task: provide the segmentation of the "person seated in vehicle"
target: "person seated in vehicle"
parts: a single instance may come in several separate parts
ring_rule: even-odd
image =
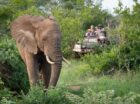
[[[95,26],[97,27],[95,27],[95,33],[97,37],[98,35],[101,31],[100,27]]]
[[[100,24],[97,28],[97,29],[96,33],[98,37],[98,41],[102,43],[105,43],[105,41],[107,37],[106,38],[106,33],[104,29]]]
[[[90,31],[93,32],[94,32],[94,25],[91,25],[90,27]]]
[[[88,29],[84,36],[84,37],[88,38],[86,37],[90,37],[91,31],[92,30]]]
[[[94,26],[92,24],[85,34],[85,37],[88,38],[96,37],[95,30]]]
[[[91,25],[90,28],[90,37],[95,37],[96,36],[95,33],[95,29],[93,25]]]

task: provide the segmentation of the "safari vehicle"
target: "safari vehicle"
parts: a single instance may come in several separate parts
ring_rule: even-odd
[[[84,40],[80,42],[80,41],[75,44],[73,50],[74,54],[75,52],[75,57],[81,57],[79,56],[83,55],[87,53],[89,53],[95,50],[93,50],[95,45],[96,46],[98,45],[98,41],[97,38],[85,38]]]
[[[73,50],[74,53],[76,58],[82,57],[80,56],[88,53],[93,52],[94,52],[97,46],[98,47],[99,47],[103,45],[104,44],[109,44],[108,38],[105,36],[104,37],[104,33],[101,33],[100,37],[94,36],[96,37],[85,37],[83,41],[80,42],[80,41],[75,44]]]

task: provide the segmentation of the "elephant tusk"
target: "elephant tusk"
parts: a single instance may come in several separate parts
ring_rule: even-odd
[[[66,58],[62,57],[63,61],[67,63],[67,64],[71,64]]]
[[[51,61],[47,55],[46,54],[46,59],[49,64],[55,64],[55,62]]]

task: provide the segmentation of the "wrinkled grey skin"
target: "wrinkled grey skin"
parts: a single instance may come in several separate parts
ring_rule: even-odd
[[[48,88],[50,86],[56,86],[60,74],[62,63],[62,58],[60,42],[61,40],[61,33],[58,25],[54,19],[54,18],[51,17],[45,18],[41,16],[35,16],[26,15],[18,17],[15,21],[12,22],[11,27],[11,34],[12,36],[15,40],[20,54],[23,60],[26,65],[29,79],[30,85],[31,86],[35,85],[38,82],[39,78],[39,70],[42,74],[42,77],[46,88]],[[48,56],[51,61],[55,63],[51,64],[46,60],[46,56]]]

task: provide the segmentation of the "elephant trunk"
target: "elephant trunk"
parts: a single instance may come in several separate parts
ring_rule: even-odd
[[[50,51],[45,53],[47,54],[44,55],[46,55],[46,59],[47,61],[51,66],[51,73],[50,77],[49,86],[54,86],[52,87],[56,86],[61,70],[62,64],[62,54],[60,48],[54,47],[56,48],[52,50],[48,50]]]
[[[55,64],[51,64],[51,74],[49,86],[56,86],[61,70],[62,64],[62,55],[60,53],[56,55],[55,58]]]
[[[53,62],[55,63],[51,64],[51,72],[49,86],[56,86],[61,70],[62,64],[62,56],[60,42],[60,38],[56,38],[56,40],[54,43],[53,41],[51,45],[50,43],[50,47],[52,47],[47,50],[47,47],[46,49],[46,53],[45,51],[46,55],[48,55],[48,56],[52,62]]]

